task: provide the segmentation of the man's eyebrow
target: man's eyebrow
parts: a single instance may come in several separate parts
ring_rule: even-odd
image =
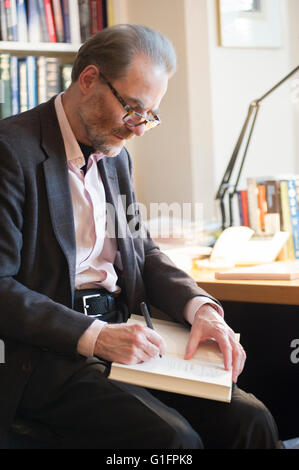
[[[125,96],[125,100],[128,101],[129,101],[138,107],[142,110],[146,111],[147,109],[143,102],[138,98],[133,97],[129,96]],[[150,110],[153,112],[157,114],[158,114],[158,109],[156,110]]]

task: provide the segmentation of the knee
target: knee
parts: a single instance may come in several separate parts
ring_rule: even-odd
[[[240,436],[245,442],[245,448],[266,449],[270,449],[277,448],[279,437],[275,421],[272,415],[268,409],[263,403],[256,399],[252,405],[247,407],[242,420],[242,431]]]
[[[170,428],[169,432],[170,442],[170,448],[177,449],[203,449],[204,447],[202,441],[200,437],[190,425],[186,422],[180,422],[178,426]]]

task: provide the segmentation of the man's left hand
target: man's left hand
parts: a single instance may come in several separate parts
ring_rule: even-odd
[[[186,348],[185,359],[191,359],[197,350],[199,343],[212,337],[218,344],[223,356],[225,369],[228,370],[232,369],[232,380],[236,383],[239,375],[240,375],[243,369],[246,358],[246,355],[244,349],[236,339],[234,331],[228,326],[222,317],[211,305],[205,304],[197,311],[192,326],[188,343]]]

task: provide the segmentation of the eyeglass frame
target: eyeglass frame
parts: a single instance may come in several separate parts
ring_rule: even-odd
[[[136,111],[129,105],[125,101],[105,76],[102,72],[99,72],[100,77],[101,77],[110,89],[116,98],[123,107],[127,113],[122,119],[125,124],[129,127],[137,127],[144,124],[147,131],[161,124],[161,120],[157,113],[150,111],[154,118],[153,120],[147,118],[142,114]],[[134,114],[144,119],[143,121],[135,125],[125,122],[125,118],[129,115],[131,115]]]

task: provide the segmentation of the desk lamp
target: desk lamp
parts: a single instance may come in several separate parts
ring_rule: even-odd
[[[234,196],[237,192],[237,188],[245,161],[248,149],[254,128],[258,112],[260,107],[260,103],[275,90],[292,76],[299,70],[299,66],[298,66],[262,96],[258,99],[255,100],[250,104],[247,115],[240,134],[227,167],[216,195],[216,200],[220,201],[221,216],[222,222],[222,230],[227,229],[224,198],[227,191],[232,188],[229,192],[229,211],[230,217],[229,226],[232,226],[234,222],[233,218],[232,201]],[[237,161],[246,132],[248,132],[248,135],[236,180],[234,184],[230,183],[233,171]]]

